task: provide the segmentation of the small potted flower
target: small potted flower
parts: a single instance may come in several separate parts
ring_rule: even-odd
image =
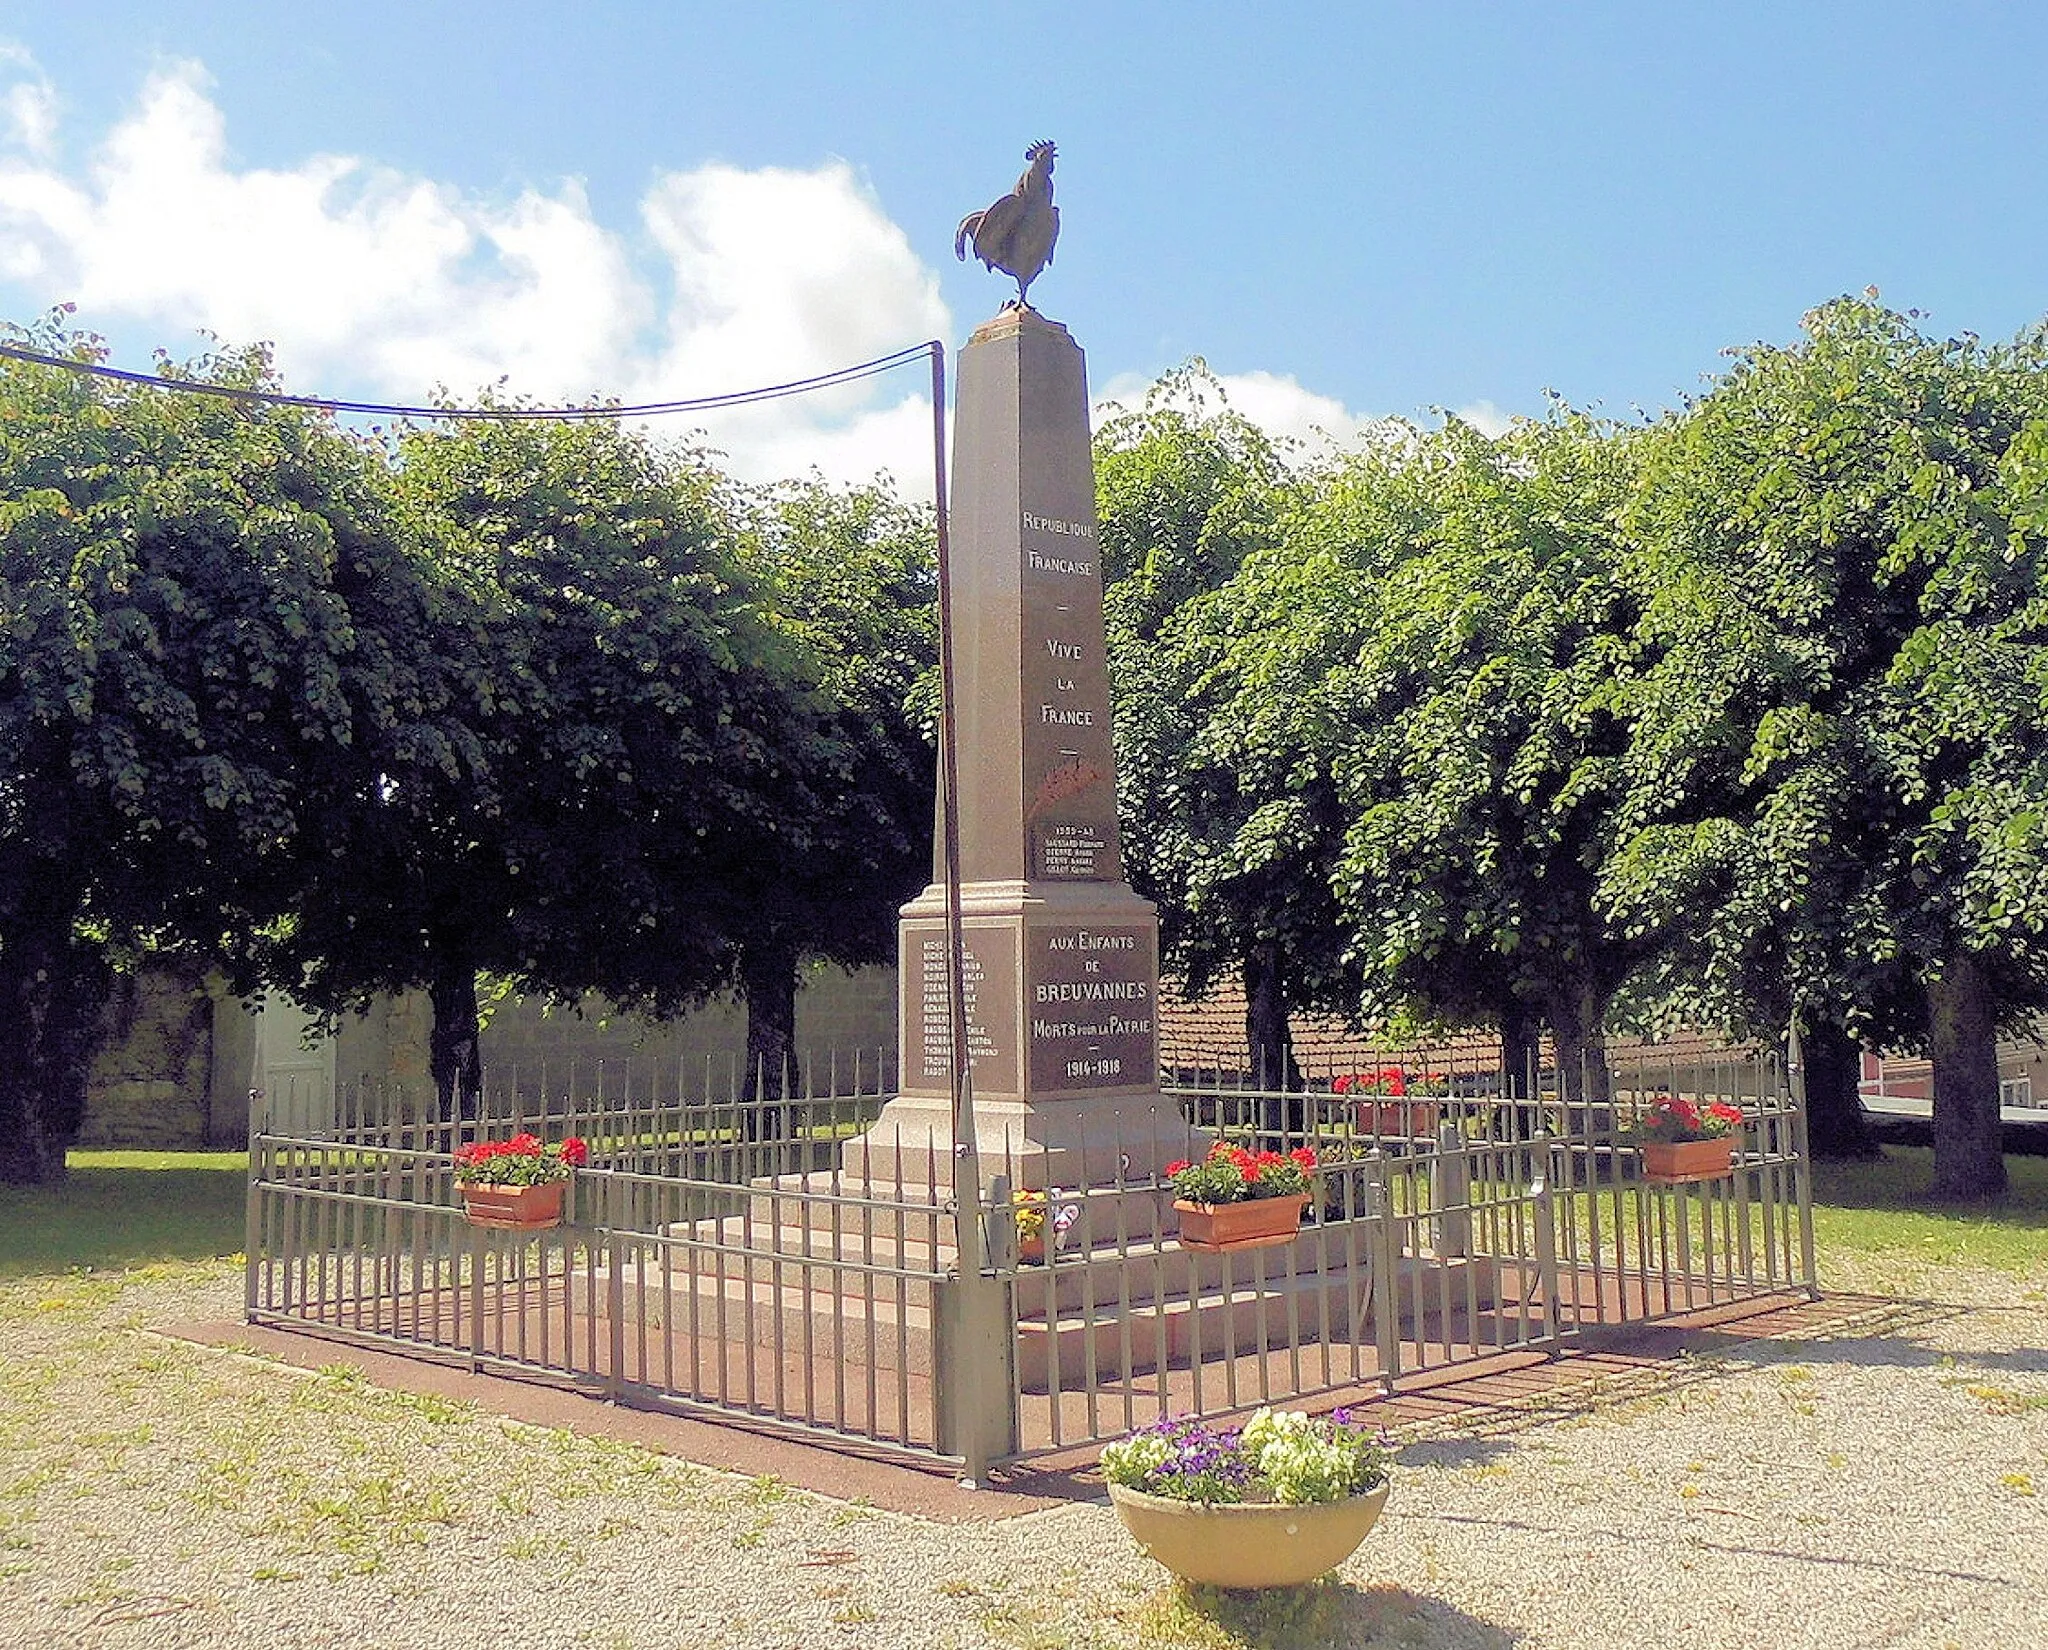
[[[1053,1187],[1049,1192],[1030,1189],[1018,1191],[1013,1200],[1020,1261],[1029,1264],[1045,1264],[1049,1251],[1060,1248],[1068,1231],[1080,1217],[1080,1204],[1051,1202],[1062,1195],[1059,1187]]]
[[[1191,1416],[1168,1417],[1104,1448],[1101,1461],[1112,1504],[1126,1527],[1147,1554],[1187,1581],[1225,1588],[1261,1588],[1307,1584],[1353,1553],[1382,1513],[1387,1497],[1392,1444],[1384,1432],[1364,1425],[1343,1408],[1322,1419],[1300,1412],[1260,1409],[1240,1430],[1214,1428]]]
[[[1287,1153],[1248,1150],[1219,1140],[1204,1159],[1169,1164],[1166,1171],[1180,1216],[1179,1241],[1183,1248],[1203,1252],[1219,1252],[1287,1244],[1297,1235],[1319,1158],[1306,1146]]]
[[[1725,1178],[1732,1173],[1733,1148],[1744,1119],[1739,1107],[1718,1101],[1703,1106],[1680,1095],[1663,1095],[1638,1117],[1632,1134],[1641,1156],[1645,1180],[1660,1184],[1676,1184]]]
[[[472,1225],[517,1230],[545,1229],[561,1223],[565,1185],[574,1170],[588,1163],[587,1143],[575,1136],[547,1145],[529,1131],[502,1141],[478,1141],[458,1147],[454,1153],[454,1175]]]

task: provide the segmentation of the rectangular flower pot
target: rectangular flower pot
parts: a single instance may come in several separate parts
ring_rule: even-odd
[[[1184,1249],[1211,1253],[1286,1245],[1296,1238],[1308,1200],[1306,1194],[1245,1200],[1219,1204],[1200,1204],[1177,1200],[1173,1206],[1180,1214],[1179,1243]]]
[[[525,1186],[472,1183],[459,1185],[470,1222],[477,1226],[516,1230],[541,1230],[561,1224],[566,1181],[557,1181]]]
[[[1439,1103],[1430,1099],[1380,1099],[1372,1103],[1370,1110],[1363,1120],[1374,1134],[1385,1138],[1408,1139],[1432,1137],[1436,1134],[1439,1118]]]
[[[1733,1174],[1732,1158],[1735,1141],[1733,1134],[1716,1138],[1678,1142],[1644,1142],[1639,1146],[1645,1181],[1657,1184],[1680,1184],[1725,1178]]]

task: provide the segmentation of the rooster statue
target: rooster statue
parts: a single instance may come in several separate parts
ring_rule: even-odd
[[[1024,155],[1029,164],[1013,191],[983,210],[963,218],[956,235],[956,257],[965,261],[971,239],[973,253],[991,270],[1000,269],[1018,281],[1017,306],[1028,309],[1027,288],[1051,261],[1059,230],[1059,212],[1053,204],[1052,172],[1056,155],[1055,144],[1042,140],[1029,147]]]

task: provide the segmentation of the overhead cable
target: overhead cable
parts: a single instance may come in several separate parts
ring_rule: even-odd
[[[885,356],[799,380],[700,397],[634,405],[604,403],[567,407],[467,407],[395,405],[296,395],[141,373],[48,354],[0,342],[0,357],[155,389],[207,395],[232,401],[397,418],[466,421],[546,421],[569,422],[655,416],[741,406],[812,393],[878,376],[933,353],[934,341],[905,347]]]

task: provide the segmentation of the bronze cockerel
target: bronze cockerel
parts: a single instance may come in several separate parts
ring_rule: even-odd
[[[1059,212],[1053,204],[1052,174],[1056,151],[1052,141],[1039,141],[1024,153],[1029,164],[1013,191],[983,210],[963,218],[956,235],[956,257],[966,260],[970,238],[974,254],[991,270],[1000,269],[1018,282],[1017,304],[1028,308],[1027,288],[1050,262],[1059,233]]]

